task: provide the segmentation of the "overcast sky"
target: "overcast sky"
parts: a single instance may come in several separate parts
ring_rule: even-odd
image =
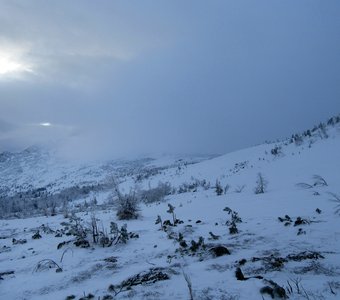
[[[340,112],[340,1],[286,0],[159,1],[31,0],[0,0],[0,150],[18,150],[33,144],[51,144],[70,156],[88,158],[110,157],[149,153],[224,153],[270,140],[288,136],[294,132],[303,130]]]

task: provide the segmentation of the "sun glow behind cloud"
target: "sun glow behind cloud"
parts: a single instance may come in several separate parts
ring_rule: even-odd
[[[26,63],[23,62],[18,59],[2,53],[0,53],[0,77],[2,77],[14,75],[20,75],[24,73],[33,73],[32,67]]]
[[[48,127],[52,126],[53,125],[49,122],[43,122],[38,124],[41,126]]]

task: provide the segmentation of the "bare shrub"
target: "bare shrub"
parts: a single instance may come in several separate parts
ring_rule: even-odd
[[[44,259],[40,261],[39,261],[36,266],[34,270],[34,272],[37,272],[47,270],[54,268],[56,269],[56,272],[60,272],[64,271],[62,269],[54,260],[50,259]]]
[[[91,234],[92,232],[93,243],[96,244],[98,240],[99,233],[98,232],[98,226],[96,217],[94,213],[92,213],[91,218]]]
[[[150,284],[155,283],[159,281],[168,280],[170,279],[170,276],[166,273],[167,269],[163,268],[152,268],[147,271],[141,272],[121,282],[120,284],[116,285],[111,284],[108,288],[108,291],[112,293],[116,296],[122,292],[130,291],[134,286]]]
[[[182,268],[182,272],[188,288],[189,292],[190,300],[194,300],[192,285],[191,279],[187,273],[186,274]]]
[[[234,191],[237,193],[242,193],[242,192],[246,186],[247,185],[240,185],[236,187]]]
[[[318,175],[314,175],[313,177],[314,181],[314,186],[328,186],[327,182],[326,181],[322,176]]]
[[[303,183],[297,183],[296,186],[304,189],[309,189],[313,188],[313,185],[307,183],[301,182]]]
[[[335,209],[334,213],[337,214],[339,214],[340,216],[340,196],[334,193],[328,193],[333,197],[330,200],[337,203],[337,204],[334,209]]]
[[[72,252],[72,256],[73,256],[73,252],[72,248],[69,247],[65,249],[62,254],[60,261],[60,263],[62,263],[64,256],[66,253],[66,252],[71,251]]]
[[[302,279],[298,277],[296,278],[295,278],[288,280],[287,281],[288,286],[286,288],[287,295],[291,296],[291,297],[297,294],[304,298],[308,300],[312,297],[315,299],[313,293],[309,292],[307,292],[301,283]]]
[[[328,183],[326,181],[322,176],[318,175],[315,175],[312,177],[314,182],[315,183],[311,184],[303,182],[296,184],[296,186],[297,186],[304,189],[310,189],[314,187],[321,186],[328,186]]]

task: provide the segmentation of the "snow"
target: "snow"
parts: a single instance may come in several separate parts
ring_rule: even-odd
[[[177,189],[181,184],[204,179],[212,184],[210,190],[199,187],[197,191],[170,195],[161,203],[140,204],[140,219],[125,221],[118,221],[113,208],[77,213],[88,225],[93,212],[99,221],[99,226],[109,230],[110,222],[114,221],[120,226],[126,223],[128,231],[140,235],[137,239],[132,238],[127,243],[103,247],[91,244],[90,248],[77,248],[72,243],[58,250],[56,245],[73,237],[63,235],[58,238],[53,234],[44,233],[40,228],[41,239],[35,240],[31,237],[43,223],[54,230],[62,228],[61,222],[68,221],[62,215],[21,219],[0,220],[0,272],[14,270],[14,275],[4,275],[0,283],[0,299],[64,299],[70,295],[75,295],[77,299],[90,293],[98,297],[113,294],[108,291],[109,284],[117,285],[128,278],[151,268],[162,267],[171,279],[140,286],[135,286],[130,290],[119,293],[114,299],[189,299],[189,290],[182,272],[190,277],[195,299],[261,299],[260,289],[268,284],[265,280],[254,278],[244,281],[236,280],[235,269],[239,266],[246,277],[262,275],[266,280],[272,280],[284,288],[300,279],[302,288],[299,294],[295,288],[289,299],[340,299],[340,216],[334,213],[337,203],[330,201],[332,193],[340,195],[340,136],[339,127],[328,127],[328,139],[313,137],[299,146],[284,141],[271,144],[265,144],[185,165],[175,164],[176,159],[158,158],[150,164],[161,168],[161,172],[140,182],[140,188],[154,187],[160,182],[168,182]],[[169,232],[182,233],[188,244],[202,236],[209,249],[215,244],[226,246],[232,254],[214,258],[207,250],[193,255],[176,251],[180,246],[176,240],[168,238]],[[306,251],[319,252],[325,258],[298,261],[286,260],[281,267],[275,268],[265,266],[263,261],[256,261],[251,258],[275,257],[282,258]],[[175,207],[176,217],[184,222],[163,232],[155,221],[158,215],[164,220],[173,218],[167,211],[169,202]],[[72,167],[73,172],[60,166],[45,182],[62,181],[60,177],[63,172],[67,173],[67,184],[82,176],[77,173],[79,168]],[[226,222],[232,217],[223,209],[228,206],[241,217],[242,223],[237,224],[239,234],[231,235]],[[52,259],[64,270],[57,274],[54,269],[35,271],[38,262],[44,259]],[[303,189],[295,184],[303,182],[312,184],[314,174],[321,175],[327,182],[328,186],[316,186],[311,189]],[[268,183],[266,194],[254,194],[257,175],[260,171]],[[213,187],[217,179],[224,187],[227,183],[231,186],[227,193],[217,196]],[[131,176],[124,174],[123,188],[127,191],[134,181]],[[99,204],[104,203],[109,191],[101,191],[96,194]],[[286,226],[277,218],[289,215],[294,223]],[[276,145],[281,145],[282,154],[275,156],[269,152]],[[297,217],[307,220],[309,224],[293,226]],[[103,260],[112,256],[117,258],[116,265],[111,265]],[[28,240],[25,244],[12,244],[12,238]],[[209,232],[220,236],[219,240],[209,240]],[[235,187],[245,185],[242,193],[235,193]],[[24,184],[18,175],[14,184]],[[237,263],[243,259],[248,261],[243,265]],[[22,157],[22,161],[25,167],[28,162]],[[300,227],[305,234],[297,234]],[[266,299],[270,299],[270,295],[262,295]],[[317,207],[321,210],[320,214],[316,212]],[[90,171],[91,167],[87,166],[85,170]]]

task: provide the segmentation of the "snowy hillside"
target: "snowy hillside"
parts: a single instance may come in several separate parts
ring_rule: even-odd
[[[26,216],[28,211],[40,213],[55,207],[58,209],[65,201],[70,202],[87,198],[88,202],[95,197],[99,197],[103,201],[107,200],[103,193],[107,196],[108,192],[112,190],[112,177],[117,178],[121,182],[139,181],[156,175],[166,170],[177,169],[213,157],[211,156],[164,156],[156,158],[123,159],[107,161],[97,161],[89,163],[73,162],[59,158],[55,152],[39,147],[31,147],[21,152],[15,153],[5,152],[0,154],[0,216],[6,217],[17,216]]]
[[[22,186],[43,187],[55,184],[59,189],[87,182],[94,184],[103,183],[110,174],[115,175],[116,181],[113,185],[94,191],[97,199],[112,197],[112,203],[92,203],[86,206],[76,207],[71,199],[67,210],[57,207],[54,215],[39,216],[32,218],[0,219],[0,299],[264,299],[340,299],[340,121],[336,118],[325,124],[283,141],[265,144],[210,159],[136,161],[132,164],[110,165],[111,171],[103,174],[104,167],[68,168],[55,162],[51,166],[33,163],[22,153],[19,160],[9,154],[1,156],[1,187],[10,202]],[[139,201],[138,219],[119,220],[116,214],[121,199]],[[78,196],[77,203],[88,201],[88,195]],[[108,189],[117,191],[108,196]],[[66,184],[62,179],[67,175]]]

